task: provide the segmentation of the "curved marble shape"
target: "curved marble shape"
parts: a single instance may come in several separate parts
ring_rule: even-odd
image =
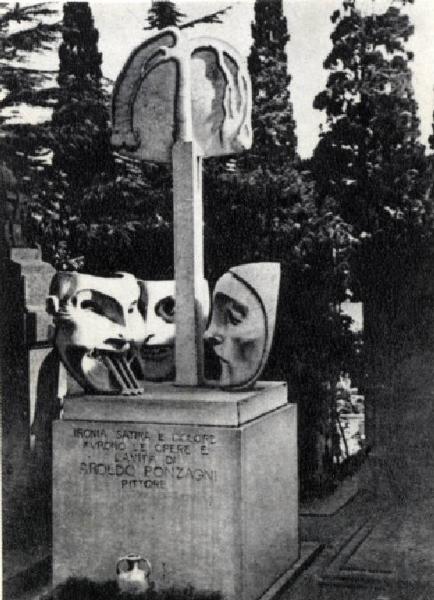
[[[280,265],[276,263],[251,263],[232,268],[217,281],[213,294],[211,319],[204,338],[212,347],[220,363],[221,374],[217,382],[208,382],[224,388],[241,389],[253,386],[261,374],[266,364],[272,344],[276,315],[280,278]]]
[[[152,381],[166,381],[175,379],[175,336],[176,332],[175,319],[175,282],[171,280],[139,281],[141,292],[139,303],[139,310],[143,316],[144,327],[140,342],[136,346],[136,356],[145,380]],[[199,301],[201,305],[200,314],[204,315],[204,321],[209,317],[209,292],[207,283],[204,279],[200,294]]]
[[[143,319],[138,309],[140,289],[134,275],[120,273],[112,277],[100,277],[74,272],[59,272],[54,277],[50,287],[50,295],[47,300],[47,310],[53,317],[56,329],[55,336],[55,343],[62,361],[70,373],[85,390],[96,392],[120,392],[128,388],[134,389],[138,387],[126,359],[127,354],[143,327]]]
[[[47,311],[52,314],[56,328],[55,343],[62,361],[75,380],[87,391],[97,393],[113,393],[136,394],[141,392],[146,381],[169,381],[175,378],[175,281],[138,281],[132,274],[120,273],[112,277],[100,277],[73,272],[59,272],[53,278],[47,303]],[[209,297],[208,284],[204,280],[199,300],[201,304],[200,313],[207,319],[209,312]]]
[[[246,63],[232,46],[218,39],[206,37],[188,39],[183,32],[175,28],[167,28],[148,40],[132,52],[117,80],[113,94],[112,109],[113,134],[112,143],[115,147],[141,159],[159,162],[171,162],[174,141],[195,141],[198,155],[206,157],[237,153],[250,148],[252,141],[251,116],[251,85]]]

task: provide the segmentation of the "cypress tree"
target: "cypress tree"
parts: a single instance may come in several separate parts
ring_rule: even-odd
[[[113,171],[113,162],[110,144],[106,103],[101,85],[101,55],[98,50],[98,32],[95,27],[89,4],[85,2],[69,2],[64,5],[63,32],[63,40],[59,49],[59,101],[52,118],[54,151],[53,168],[64,174],[69,191],[69,199],[73,202],[78,202],[83,189],[90,185],[95,176]]]
[[[333,201],[335,210],[351,225],[360,242],[352,263],[353,281],[357,282],[356,291],[365,305],[365,339],[371,383],[389,383],[411,339],[414,325],[409,319],[413,299],[413,282],[432,228],[432,209],[427,195],[429,179],[424,149],[418,140],[419,123],[410,67],[412,55],[406,48],[406,42],[414,30],[408,16],[395,4],[381,14],[361,15],[354,0],[349,0],[331,16],[335,27],[331,37],[334,46],[323,64],[330,72],[325,90],[316,97],[314,107],[327,113],[327,126],[314,153],[312,164],[321,201]]]
[[[332,18],[336,25],[332,35],[333,47],[323,66],[330,70],[326,89],[315,98],[314,107],[325,111],[327,116],[327,129],[323,134],[314,154],[313,166],[321,195],[333,197],[337,203],[339,212],[354,228],[357,233],[373,234],[397,219],[411,222],[423,194],[425,166],[424,149],[418,141],[419,123],[409,64],[413,56],[405,49],[405,42],[414,31],[409,19],[397,6],[390,7],[384,14],[363,16],[357,9],[354,1],[344,2],[345,10],[335,12]]]
[[[254,136],[254,144],[249,158],[254,161],[265,161],[274,167],[289,165],[295,158],[297,144],[290,91],[291,76],[287,73],[287,64],[286,45],[290,38],[288,33],[287,20],[283,13],[282,0],[255,0],[255,19],[252,25],[252,35],[253,43],[248,61],[249,71],[252,79],[253,107],[252,120]]]
[[[188,22],[184,22],[186,14],[180,12],[176,7],[175,3],[169,0],[153,0],[151,7],[148,12],[147,20],[148,26],[144,27],[145,30],[158,29],[160,30],[166,27],[179,27],[180,29],[192,27],[198,24],[209,24],[222,23],[221,17],[231,8],[230,6],[205,15]]]
[[[151,8],[149,9],[147,18],[149,25],[149,29],[161,29],[172,26],[174,27],[178,26],[186,15],[178,11],[174,2],[167,0],[153,0]]]

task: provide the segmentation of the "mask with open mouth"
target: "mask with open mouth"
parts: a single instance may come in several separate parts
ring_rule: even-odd
[[[139,309],[143,317],[145,326],[143,338],[137,349],[139,362],[146,380],[155,381],[170,380],[174,378],[175,371],[174,356],[175,330],[175,281],[139,281],[140,289]]]
[[[132,344],[143,329],[143,319],[138,309],[139,287],[134,275],[120,273],[112,277],[99,277],[73,272],[62,272],[56,274],[51,284],[50,295],[47,300],[47,311],[53,315],[56,328],[55,341],[60,356],[67,369],[84,389],[95,392],[123,392],[128,389],[133,390],[138,388],[137,379],[131,370],[128,359],[128,352]]]
[[[56,328],[55,340],[61,359],[72,376],[86,391],[110,393],[139,393],[144,381],[170,381],[175,375],[175,281],[138,281],[133,275],[121,273],[113,277],[99,277],[73,272],[61,272],[53,278],[47,303],[47,311],[53,315]],[[207,281],[201,286],[198,310],[206,321],[209,311],[209,295]]]
[[[144,281],[139,281],[141,291],[139,303],[139,310],[143,316],[145,326],[143,338],[137,349],[137,357],[142,370],[144,379],[151,381],[162,381],[173,380],[175,376],[175,336],[176,332],[175,317],[175,284],[174,280]],[[209,294],[207,281],[203,281],[200,293],[200,310],[205,321],[209,312]]]
[[[280,265],[276,263],[251,263],[232,268],[217,281],[214,291],[211,320],[205,335],[205,340],[212,348],[220,363],[220,376],[218,381],[210,382],[225,388],[246,388],[254,385],[265,367],[271,347],[274,329],[280,279]]]

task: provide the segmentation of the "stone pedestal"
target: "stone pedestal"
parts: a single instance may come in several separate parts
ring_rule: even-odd
[[[261,597],[299,558],[296,405],[287,404],[285,383],[259,383],[255,390],[235,393],[199,388],[179,388],[169,385],[154,385],[141,397],[83,396],[65,398],[63,419],[54,423],[53,445],[53,583],[58,584],[72,575],[101,581],[115,579],[115,565],[120,556],[134,552],[150,560],[153,568],[151,578],[158,588],[192,585],[197,589],[220,591],[229,599],[255,600]]]

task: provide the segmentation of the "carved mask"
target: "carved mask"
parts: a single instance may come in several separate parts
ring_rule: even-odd
[[[143,327],[143,321],[138,309],[138,302],[140,291],[136,279],[130,274],[119,274],[113,277],[99,277],[73,272],[57,273],[52,282],[46,309],[53,315],[56,328],[55,342],[62,360],[72,375],[84,388],[99,391],[115,391],[122,388],[122,383],[107,367],[106,359],[115,356],[123,356]]]
[[[175,282],[171,280],[161,281],[139,281],[141,292],[139,304],[139,308],[144,320],[144,329],[142,329],[142,338],[139,344],[137,355],[145,380],[158,381],[175,379],[175,335],[176,331],[175,318]],[[202,314],[207,318],[209,311],[209,295],[207,282],[204,281],[200,296]]]
[[[139,281],[141,291],[139,304],[139,308],[144,320],[144,327],[142,327],[142,336],[138,350],[138,357],[145,379],[153,381],[169,380],[174,378],[175,369],[174,358],[175,330],[175,281]]]
[[[263,371],[270,351],[274,328],[280,278],[280,266],[276,263],[253,263],[232,268],[217,281],[213,295],[213,303],[211,320],[204,337],[212,346],[219,360],[221,369],[219,384],[223,387],[244,388],[253,385]]]
[[[109,278],[66,272],[59,273],[54,277],[47,302],[47,311],[53,315],[56,328],[56,345],[63,362],[76,381],[87,390],[96,392],[127,393],[138,393],[143,390],[138,386],[143,380],[154,381],[172,380],[175,375],[175,281],[137,281],[132,275],[122,274]],[[205,321],[209,312],[209,299],[208,284],[204,280],[200,296],[200,310]]]

